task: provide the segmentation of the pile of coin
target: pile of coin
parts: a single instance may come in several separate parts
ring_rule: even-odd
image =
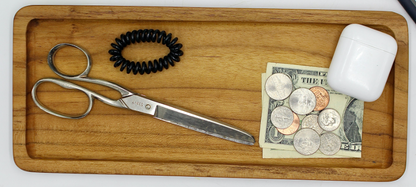
[[[288,135],[295,134],[293,140],[293,145],[296,151],[303,155],[311,155],[318,151],[318,148],[324,155],[334,155],[340,150],[341,144],[341,139],[335,134],[331,132],[335,130],[340,126],[341,118],[339,114],[335,109],[327,108],[330,101],[330,98],[327,90],[319,86],[309,88],[298,88],[294,90],[291,78],[287,75],[282,73],[276,73],[268,77],[265,83],[265,91],[270,98],[279,101],[287,101],[289,106],[277,106],[272,112],[270,118],[272,123],[281,134]],[[301,121],[299,115],[303,117]]]

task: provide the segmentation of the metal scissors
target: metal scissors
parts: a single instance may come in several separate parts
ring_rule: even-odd
[[[62,43],[53,47],[50,51],[47,58],[48,64],[54,73],[63,78],[69,80],[83,81],[108,87],[117,91],[121,94],[121,98],[117,100],[111,99],[76,84],[64,80],[53,78],[44,78],[37,81],[34,85],[31,92],[33,100],[39,108],[48,113],[59,117],[71,119],[77,119],[82,118],[88,115],[92,108],[94,99],[97,99],[107,104],[112,106],[136,111],[151,115],[155,118],[164,121],[193,130],[213,136],[235,142],[249,145],[253,145],[255,141],[254,137],[247,132],[238,128],[212,118],[190,111],[152,100],[141,95],[133,92],[121,86],[111,82],[99,79],[95,79],[88,77],[92,64],[91,58],[87,51],[76,45],[67,43]],[[54,83],[64,88],[80,90],[88,96],[89,101],[89,105],[85,113],[78,116],[60,113],[52,110],[43,105],[38,99],[36,93],[38,86],[45,82],[49,82]],[[54,65],[54,57],[58,50],[66,46],[73,47],[82,51],[87,58],[87,67],[81,74],[73,76],[61,73]]]

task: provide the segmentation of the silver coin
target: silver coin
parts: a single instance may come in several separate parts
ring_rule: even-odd
[[[321,135],[320,140],[320,145],[319,149],[323,154],[328,155],[335,155],[340,149],[341,145],[341,141],[340,137],[333,133],[325,133]]]
[[[273,125],[277,128],[281,129],[285,129],[287,128],[292,124],[294,119],[292,111],[287,107],[283,106],[279,106],[274,109],[271,114],[271,121]]]
[[[333,131],[339,127],[341,119],[339,114],[335,109],[331,109],[329,108],[324,110],[319,114],[318,119],[318,123],[323,130],[328,131]]]
[[[293,143],[295,150],[299,153],[303,155],[311,155],[315,153],[319,148],[320,144],[320,137],[317,132],[312,129],[300,129],[295,135],[293,139]]]
[[[283,100],[285,99],[291,94],[293,85],[291,79],[286,75],[282,73],[276,73],[268,77],[265,84],[265,90],[268,96],[273,99],[276,100]]]
[[[309,128],[314,130],[319,134],[321,134],[323,131],[323,129],[319,126],[318,121],[318,115],[309,115],[303,118],[301,128]]]
[[[304,88],[298,88],[290,95],[289,100],[289,104],[292,110],[296,113],[300,115],[305,115],[313,111],[316,105],[316,97],[314,93],[308,89]]]

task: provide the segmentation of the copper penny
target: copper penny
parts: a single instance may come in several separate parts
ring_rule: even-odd
[[[316,105],[314,109],[314,111],[319,111],[324,109],[325,108],[326,108],[330,101],[330,97],[329,94],[325,88],[318,86],[316,86],[309,89],[314,93],[314,94],[316,98]]]
[[[277,129],[281,134],[288,135],[294,134],[298,129],[300,125],[300,120],[297,114],[292,112],[293,114],[293,120],[294,118],[293,122],[288,128],[282,129],[277,128]]]

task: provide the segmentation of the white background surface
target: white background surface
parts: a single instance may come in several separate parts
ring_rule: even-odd
[[[261,0],[257,1],[243,0],[203,0],[197,1],[185,0],[69,0],[3,0],[0,9],[0,40],[2,44],[0,48],[1,57],[0,78],[0,86],[3,90],[0,94],[1,103],[0,114],[0,187],[19,186],[40,186],[44,187],[55,186],[98,186],[102,187],[125,186],[196,186],[200,187],[207,186],[241,187],[246,186],[288,186],[292,187],[303,186],[352,186],[356,187],[363,186],[367,187],[398,186],[416,186],[416,128],[415,124],[416,120],[414,113],[416,109],[416,101],[413,96],[416,95],[416,77],[411,74],[416,72],[416,57],[414,51],[416,43],[416,25],[401,6],[397,0],[293,0],[289,1],[277,0]],[[237,179],[217,178],[182,177],[141,176],[119,175],[64,174],[56,174],[25,172],[16,167],[13,160],[12,145],[12,52],[13,19],[16,12],[21,8],[28,5],[117,5],[140,6],[168,6],[191,7],[220,7],[243,8],[274,8],[297,9],[326,9],[349,10],[371,10],[392,11],[403,15],[408,22],[409,34],[410,57],[409,90],[408,133],[407,156],[406,171],[400,179],[392,182],[356,182],[322,181],[292,180]]]

